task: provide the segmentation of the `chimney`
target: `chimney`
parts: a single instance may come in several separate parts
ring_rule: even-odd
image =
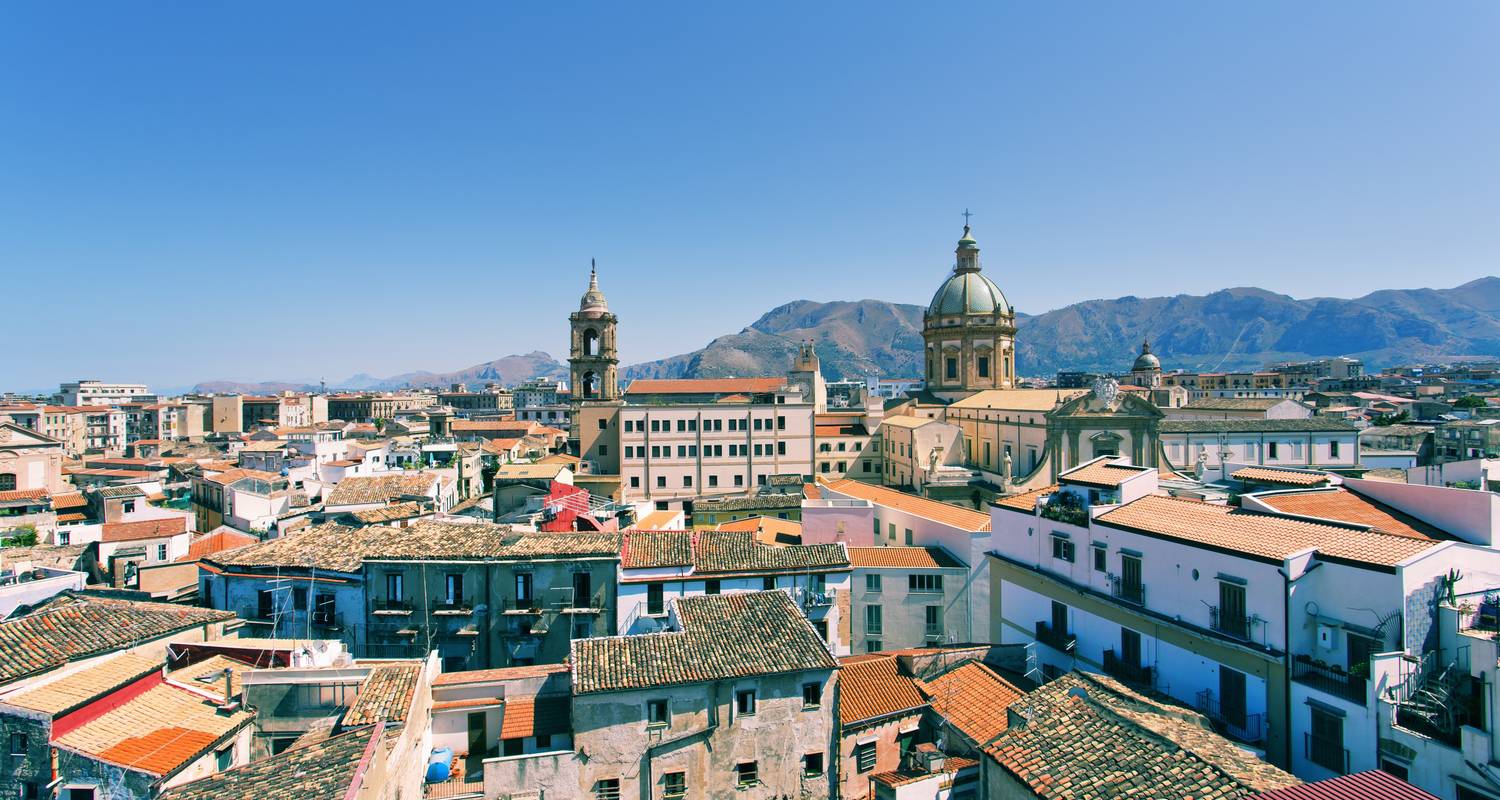
[[[231,669],[226,667],[223,671],[224,683],[224,695],[226,704],[231,702],[233,697],[232,684],[233,674]]]

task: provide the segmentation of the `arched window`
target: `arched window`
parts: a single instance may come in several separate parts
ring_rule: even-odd
[[[596,397],[598,393],[598,377],[595,372],[590,371],[583,374],[581,382],[581,390],[585,399],[590,399]]]
[[[589,328],[584,331],[583,336],[583,355],[591,357],[595,357],[599,355],[600,336],[596,330]]]

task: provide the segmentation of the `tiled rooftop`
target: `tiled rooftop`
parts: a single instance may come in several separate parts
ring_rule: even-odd
[[[739,393],[767,393],[777,391],[787,385],[787,379],[779,377],[755,377],[747,378],[667,379],[635,379],[626,390],[626,394],[716,394]]]
[[[216,704],[185,690],[166,685],[159,685],[56,739],[56,746],[88,755],[108,763],[158,776],[170,776],[213,748],[234,731],[250,722],[254,715],[244,710],[220,713]]]
[[[1280,484],[1292,486],[1315,486],[1328,483],[1331,477],[1327,474],[1303,470],[1279,469],[1271,467],[1245,467],[1231,474],[1232,478],[1239,481]]]
[[[694,575],[728,574],[750,572],[780,572],[815,569],[822,570],[847,568],[850,562],[843,546],[839,544],[769,546],[757,542],[755,533],[747,531],[702,530],[698,531],[630,531],[626,533],[622,553],[622,569],[677,567],[691,567]]]
[[[935,712],[941,716],[978,746],[989,743],[1006,730],[1008,718],[1006,709],[1023,695],[1022,691],[981,662],[969,660],[929,681],[919,681],[918,685]]]
[[[359,770],[363,755],[381,730],[377,727],[352,731],[308,744],[293,747],[279,754],[168,790],[161,800],[346,800]]]
[[[1173,419],[1162,420],[1159,424],[1159,431],[1163,434],[1190,433],[1218,433],[1266,432],[1287,433],[1327,432],[1356,432],[1360,429],[1350,421],[1329,417],[1313,417],[1304,419],[1205,419],[1201,420]]]
[[[803,497],[799,494],[782,492],[754,495],[705,499],[696,502],[694,507],[695,513],[721,513],[725,512],[768,509],[789,509],[800,508]]]
[[[346,477],[338,483],[325,499],[325,505],[331,506],[389,502],[406,497],[427,497],[437,478],[435,474],[420,472],[402,472],[383,475]]]
[[[575,695],[720,680],[758,675],[815,670],[833,670],[837,665],[822,640],[784,591],[767,591],[681,598],[673,602],[683,625],[683,631],[574,640],[572,644],[573,683]]]
[[[951,404],[949,408],[962,409],[987,409],[1034,412],[1043,412],[1048,411],[1060,404],[1088,392],[1081,389],[1012,389],[982,391]]]
[[[926,707],[927,702],[918,689],[916,681],[900,671],[898,660],[895,656],[880,654],[841,659],[839,686],[839,716],[841,725],[850,725],[903,712],[916,712]]]
[[[56,716],[60,716],[95,699],[162,669],[161,659],[130,653],[122,653],[55,679],[37,683],[4,697],[3,704]]]
[[[214,531],[198,537],[190,543],[186,560],[197,560],[206,556],[260,543],[260,539],[253,535],[222,526]]]
[[[716,528],[722,531],[746,531],[754,533],[757,541],[765,545],[781,546],[802,544],[802,525],[799,521],[787,520],[766,516],[757,516],[738,520],[722,522]]]
[[[57,667],[70,661],[128,647],[174,633],[235,618],[232,613],[175,604],[134,601],[79,594],[63,593],[40,605],[30,613],[0,622],[0,683]]]
[[[1313,547],[1323,557],[1382,566],[1392,566],[1433,546],[1438,542],[1388,534],[1359,527],[1318,523],[1202,502],[1152,495],[1134,501],[1096,517],[1095,522],[1159,537],[1236,552],[1268,561],[1279,562],[1300,551]]]
[[[536,678],[541,678],[557,673],[566,673],[570,668],[565,664],[540,664],[492,669],[459,671],[439,674],[433,681],[433,686],[443,686]]]
[[[422,670],[422,662],[407,663],[389,663],[375,666],[361,684],[355,700],[345,712],[342,723],[345,728],[381,722],[404,722],[407,718]]]
[[[921,547],[888,546],[884,547],[848,547],[850,564],[855,568],[887,568],[920,569],[961,568],[966,566],[941,547]]]
[[[1030,719],[1025,725],[1013,725],[985,750],[986,756],[1041,799],[1068,800],[1075,798],[1197,798],[1224,800],[1247,797],[1261,791],[1297,785],[1300,781],[1214,733],[1205,719],[1187,709],[1154,701],[1132,691],[1111,678],[1072,672],[1026,695],[1022,703]]]
[[[350,514],[355,520],[367,525],[377,524],[416,517],[425,513],[423,504],[417,501],[407,501],[393,504],[386,506],[355,511]]]
[[[1062,473],[1059,477],[1060,481],[1104,488],[1116,488],[1128,480],[1149,472],[1155,472],[1154,468],[1135,466],[1123,463],[1101,460],[1096,460]]]
[[[563,734],[571,731],[571,702],[569,696],[512,697],[504,700],[499,739],[520,738]]]
[[[1256,800],[1438,800],[1437,796],[1433,795],[1381,770],[1372,770],[1270,791],[1255,795]]]
[[[991,518],[986,513],[851,479],[841,479],[833,481],[819,481],[825,490],[872,502],[878,505],[901,511],[964,530],[972,532],[989,531]]]
[[[198,662],[173,670],[167,674],[168,679],[175,682],[208,694],[221,701],[231,699],[240,694],[242,683],[240,673],[246,670],[255,668],[250,662],[254,657],[246,653],[246,660],[234,658],[223,654],[214,654]],[[230,695],[226,697],[223,672],[227,669],[231,674]]]
[[[1004,508],[1022,511],[1026,513],[1034,513],[1036,504],[1040,498],[1055,492],[1061,487],[1057,484],[1052,484],[1047,486],[1008,496],[995,501],[994,505]]]
[[[1328,519],[1371,526],[1386,533],[1425,540],[1446,541],[1454,538],[1442,530],[1421,520],[1344,487],[1302,491],[1271,492],[1253,495],[1256,499],[1283,513]]]
[[[108,543],[113,542],[132,541],[164,538],[179,535],[187,532],[187,518],[182,515],[163,518],[122,522],[106,523],[102,526],[101,541]]]

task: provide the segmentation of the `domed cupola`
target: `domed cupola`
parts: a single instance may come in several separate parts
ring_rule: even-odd
[[[588,287],[580,302],[580,312],[585,314],[594,313],[608,313],[607,302],[604,293],[599,289],[596,269],[596,265],[591,258],[591,272]]]
[[[1159,358],[1155,355],[1151,353],[1149,341],[1143,341],[1140,355],[1136,359],[1131,371],[1151,370],[1152,369],[1159,370],[1161,366]]]
[[[977,242],[972,237],[970,227],[965,225],[963,234],[955,251],[956,259],[953,272],[935,293],[928,307],[926,317],[950,317],[971,315],[990,316],[1011,314],[1011,309],[1002,292],[990,279],[982,274]]]
[[[1012,388],[1016,385],[1014,369],[1014,311],[1001,291],[981,270],[980,249],[973,235],[967,221],[956,247],[954,269],[933,296],[925,312],[923,331],[927,389],[943,399],[958,399],[982,390]]]

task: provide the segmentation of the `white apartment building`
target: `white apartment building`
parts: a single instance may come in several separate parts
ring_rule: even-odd
[[[1371,656],[1395,650],[1417,655],[1432,646],[1431,599],[1448,570],[1462,567],[1464,587],[1493,584],[1500,560],[1488,532],[1474,525],[1460,535],[1409,516],[1422,502],[1407,497],[1405,513],[1373,495],[1383,487],[1365,480],[1338,487],[1245,495],[1244,509],[1155,495],[1157,472],[1102,457],[1061,475],[1060,485],[1001,500],[992,506],[992,640],[999,643],[1037,642],[1036,654],[1045,675],[1076,668],[1107,672],[1124,681],[1169,695],[1204,712],[1224,734],[1262,750],[1267,759],[1310,781],[1382,766],[1377,700],[1384,684],[1371,678]]]
[[[59,404],[67,406],[87,406],[100,405],[105,406],[125,402],[137,402],[154,400],[155,396],[151,394],[145,384],[106,383],[96,380],[81,380],[61,384],[59,392],[56,397]]]
[[[770,402],[736,401],[674,403],[663,405],[625,405],[619,408],[621,488],[628,500],[655,502],[657,509],[678,508],[698,497],[743,494],[764,485],[773,474],[813,475],[814,456],[814,406],[794,386],[766,395]]]

